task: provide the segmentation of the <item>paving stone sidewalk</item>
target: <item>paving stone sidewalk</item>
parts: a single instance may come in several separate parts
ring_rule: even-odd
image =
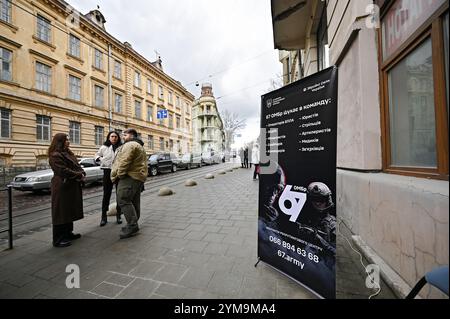
[[[217,175],[214,180],[197,179],[198,187],[178,186],[174,188],[175,195],[168,197],[159,197],[153,193],[142,193],[142,215],[140,221],[140,234],[124,241],[119,239],[120,226],[111,221],[106,227],[99,228],[99,214],[88,215],[81,221],[75,223],[75,231],[84,235],[70,247],[62,249],[53,248],[51,244],[51,229],[40,231],[16,240],[14,250],[0,252],[0,298],[171,298],[208,299],[212,298],[273,299],[297,299],[316,298],[313,294],[261,262],[255,269],[257,245],[257,203],[258,183],[253,181],[251,170],[239,169],[224,175]],[[366,298],[368,294],[360,289],[364,284],[365,278],[352,260],[351,252],[344,249],[344,258],[338,261],[337,287],[339,298]],[[67,289],[65,284],[67,275],[65,267],[73,263],[80,267],[80,289]],[[225,164],[229,168],[237,164]],[[338,256],[341,249],[338,245]]]

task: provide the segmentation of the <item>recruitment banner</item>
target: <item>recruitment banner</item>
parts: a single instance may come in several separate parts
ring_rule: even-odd
[[[261,147],[261,160],[259,198],[258,239],[258,256],[260,260],[270,265],[324,298],[335,298],[336,222],[336,155],[337,133],[337,67],[332,67],[280,89],[262,96],[261,121],[262,133],[260,137]]]

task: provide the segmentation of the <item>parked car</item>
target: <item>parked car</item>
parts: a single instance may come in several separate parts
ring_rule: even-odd
[[[50,190],[51,186],[51,180],[53,177],[53,172],[50,168],[45,170],[34,171],[18,175],[14,178],[11,184],[14,189],[22,191],[31,191],[37,193],[46,190]],[[86,173],[86,184],[91,184],[97,182],[101,182],[103,177],[103,172],[100,167],[93,158],[82,158],[79,162],[81,166],[82,166]]]
[[[173,153],[155,153],[157,154],[150,155],[148,159],[148,172],[149,176],[155,176],[160,173],[164,171],[170,171],[175,172],[177,169],[180,162],[181,162],[177,155]]]
[[[211,152],[206,152],[202,153],[202,161],[203,163],[208,165],[217,164],[221,162],[221,159],[219,154],[213,151],[209,151]]]
[[[202,167],[202,159],[201,154],[193,153],[187,153],[182,156],[180,161],[178,165],[179,168],[191,169],[193,167]]]

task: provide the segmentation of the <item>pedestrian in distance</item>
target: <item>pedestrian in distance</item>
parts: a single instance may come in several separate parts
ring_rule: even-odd
[[[114,131],[108,133],[106,140],[95,155],[96,162],[100,162],[101,169],[103,170],[103,189],[102,212],[100,226],[101,228],[107,224],[107,213],[109,208],[110,200],[113,188],[113,184],[111,180],[111,170],[112,164],[114,160],[118,149],[122,144],[121,139],[118,133]],[[120,208],[117,204],[117,211],[116,218],[117,224],[122,224],[121,216],[121,212]],[[117,186],[116,189],[117,192]]]
[[[253,146],[252,153],[252,158],[251,162],[255,165],[254,170],[253,180],[259,179],[260,169],[260,153],[259,146],[256,142]]]
[[[245,147],[244,152],[244,167],[248,169],[249,167],[249,160],[248,156],[249,150],[248,152],[248,147]]]
[[[112,182],[117,184],[117,203],[125,217],[127,224],[122,230],[120,234],[120,239],[128,238],[134,235],[139,231],[138,222],[140,215],[140,199],[141,191],[146,180],[148,172],[147,163],[147,156],[142,142],[138,137],[136,129],[128,129],[123,132],[124,143],[117,151],[116,157],[112,165],[111,178]]]
[[[51,183],[51,198],[52,202],[51,207],[52,216],[53,244],[54,247],[66,247],[71,245],[71,241],[80,238],[82,235],[73,233],[73,222],[84,218],[83,209],[82,184],[84,183],[86,174],[78,162],[77,158],[69,148],[70,144],[68,135],[63,133],[57,133],[54,137],[48,150],[49,162],[54,174]]]
[[[253,159],[252,154],[254,144],[253,143],[251,148],[248,148],[248,151],[249,165],[250,170],[252,167],[252,157]]]
[[[245,168],[244,155],[244,149],[242,148],[241,147],[239,151],[239,155],[241,162],[241,167],[244,168]]]

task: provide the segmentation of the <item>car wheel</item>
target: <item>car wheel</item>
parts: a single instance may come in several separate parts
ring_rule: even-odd
[[[177,167],[174,163],[172,166],[172,170],[170,171],[175,172],[177,171]]]
[[[152,176],[156,176],[158,172],[156,167],[152,167],[150,170],[150,175]]]

